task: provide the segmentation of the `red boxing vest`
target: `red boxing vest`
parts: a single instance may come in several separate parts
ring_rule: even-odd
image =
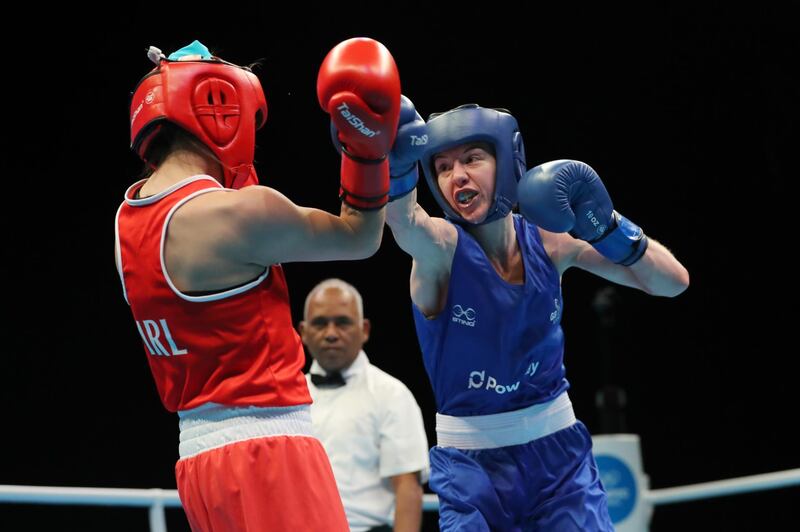
[[[207,176],[194,176],[152,197],[135,200],[135,194],[144,182],[136,183],[129,188],[117,213],[116,230],[118,268],[126,298],[131,308],[162,403],[170,411],[188,410],[210,402],[231,406],[288,406],[312,403],[303,373],[304,354],[301,342],[293,326],[285,277],[280,265],[272,265],[258,278],[242,286],[211,295],[189,296],[178,292],[166,273],[162,256],[166,227],[174,211],[182,204],[202,193],[222,193],[220,183]]]

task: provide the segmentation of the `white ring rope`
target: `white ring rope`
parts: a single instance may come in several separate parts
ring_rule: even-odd
[[[148,489],[137,489],[0,485],[0,503],[25,503],[44,504],[149,507],[150,532],[167,532],[165,513],[164,509],[182,507],[176,490]],[[782,471],[670,488],[643,491],[642,497],[648,503],[654,505],[669,504],[699,499],[716,497],[800,485],[800,468]],[[439,504],[437,496],[433,494],[423,494],[423,511],[438,511]]]
[[[0,502],[77,505],[121,506],[134,507],[148,507],[156,503],[162,503],[166,507],[181,507],[177,490],[165,490],[157,488],[145,489],[71,487],[26,486],[22,485],[0,485]]]
[[[0,502],[13,503],[22,503],[148,507],[158,504],[173,508],[182,506],[176,490],[101,488],[28,486],[16,485],[0,485]],[[800,485],[800,468],[782,471],[682,486],[644,491],[642,496],[649,503],[655,505],[669,504],[700,499],[731,495]],[[422,507],[426,510],[438,510],[438,500],[435,494],[424,494]]]
[[[648,502],[654,505],[669,504],[680,502],[773,489],[777,489],[796,485],[800,485],[800,468],[781,471],[695,484],[683,486],[651,490],[645,492],[643,496]]]

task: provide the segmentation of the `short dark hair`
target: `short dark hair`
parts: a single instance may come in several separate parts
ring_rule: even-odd
[[[180,150],[199,152],[217,159],[216,155],[203,143],[199,139],[176,124],[166,121],[158,125],[159,129],[151,141],[144,154],[145,166],[141,178],[148,178],[166,159],[172,152]]]

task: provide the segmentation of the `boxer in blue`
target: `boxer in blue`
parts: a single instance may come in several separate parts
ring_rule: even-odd
[[[437,446],[431,450],[431,486],[440,499],[440,529],[446,531],[613,531],[586,427],[575,416],[568,396],[563,357],[561,274],[575,266],[608,280],[658,296],[675,297],[689,285],[689,273],[662,244],[646,237],[640,228],[615,211],[603,183],[593,169],[580,161],[556,160],[526,171],[524,147],[516,119],[508,112],[468,104],[431,117],[426,125],[407,98],[402,99],[399,134],[389,157],[392,177],[387,221],[399,246],[413,257],[410,286],[416,328],[426,368],[437,403]],[[446,218],[431,217],[417,203],[418,158],[430,189]],[[521,215],[511,211],[518,203]]]

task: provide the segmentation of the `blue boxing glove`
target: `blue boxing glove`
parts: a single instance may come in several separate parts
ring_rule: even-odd
[[[406,195],[416,187],[418,180],[418,167],[417,162],[421,157],[422,151],[427,143],[426,124],[415,108],[410,99],[401,94],[401,102],[398,128],[393,146],[388,156],[390,171],[390,181],[389,202]],[[330,127],[331,140],[338,152],[343,152],[336,125],[331,120]]]
[[[608,192],[596,172],[588,165],[579,161],[567,160],[556,160],[538,166],[528,171],[518,184],[518,197],[521,214],[529,221],[551,232],[568,232],[574,237],[587,241],[601,254],[613,262],[629,267],[643,256],[648,246],[648,240],[640,228],[614,210]]]
[[[410,99],[401,95],[401,105],[398,129],[395,141],[389,154],[390,176],[390,187],[389,198],[390,202],[406,195],[416,187],[418,180],[418,166],[417,161],[421,158],[422,152],[428,140],[425,122],[416,110]]]

